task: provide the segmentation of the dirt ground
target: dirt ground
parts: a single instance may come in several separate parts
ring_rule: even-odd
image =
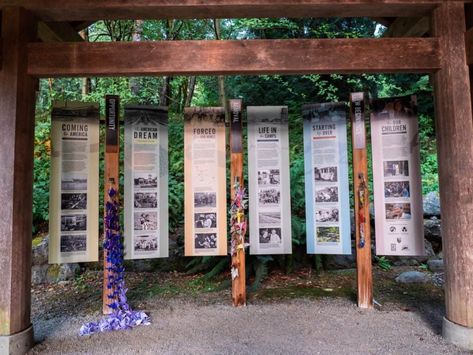
[[[145,354],[395,354],[457,354],[466,353],[444,341],[440,335],[444,310],[442,289],[432,284],[400,285],[394,282],[395,276],[406,268],[398,268],[387,272],[375,269],[375,296],[378,306],[372,311],[360,310],[355,305],[355,283],[354,270],[334,271],[316,275],[308,269],[288,276],[280,273],[272,273],[259,290],[249,293],[248,306],[243,308],[232,308],[227,279],[207,280],[202,275],[192,276],[174,273],[127,273],[130,303],[135,309],[146,310],[152,318],[152,324],[127,331],[100,334],[87,337],[79,337],[78,332],[82,323],[99,319],[101,306],[101,277],[99,273],[88,272],[72,282],[58,285],[35,287],[33,291],[33,320],[38,344],[32,349],[31,354]]]

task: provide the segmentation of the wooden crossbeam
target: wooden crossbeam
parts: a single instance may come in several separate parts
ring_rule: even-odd
[[[101,0],[97,1],[83,0],[3,0],[1,6],[21,6],[33,12],[44,21],[85,21],[109,19],[170,19],[220,18],[273,17],[415,17],[421,17],[427,15],[439,5],[445,2],[461,2],[465,0],[208,0],[204,1],[200,0]]]
[[[416,18],[398,18],[390,25],[388,30],[384,35],[384,37],[421,37],[428,33],[430,29],[430,19],[429,15],[424,17]]]
[[[75,28],[68,23],[62,22],[52,22],[48,23],[42,22],[38,22],[38,36],[41,41],[46,42],[78,42],[83,41],[82,37],[78,33],[78,31],[74,29]]]
[[[208,75],[263,74],[354,73],[397,72],[433,72],[440,67],[438,38],[387,38],[385,39],[332,39],[310,40],[260,40],[238,41],[179,41],[145,42],[69,43],[31,43],[28,47],[28,74],[38,77],[85,76],[129,76],[152,75]]]
[[[468,65],[473,65],[473,28],[471,28],[467,31],[466,32],[465,37],[466,45],[466,49],[467,61]]]

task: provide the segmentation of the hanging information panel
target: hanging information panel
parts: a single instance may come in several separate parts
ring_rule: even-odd
[[[168,257],[168,117],[167,108],[152,106],[125,106],[125,207],[125,259],[138,259]]]
[[[424,254],[422,188],[420,170],[420,154],[418,138],[418,126],[416,96],[375,100],[372,105],[371,130],[372,142],[375,214],[376,226],[376,251],[378,255],[394,255],[411,256]]]
[[[50,231],[49,263],[70,263],[98,261],[99,201],[99,108],[97,103],[55,103],[52,114],[51,139],[52,143],[51,164],[49,233]]]
[[[225,113],[223,108],[185,108],[184,142],[185,146],[185,256],[200,256],[227,255],[226,167],[226,138]]]
[[[311,254],[351,254],[351,241],[349,191],[347,141],[346,103],[324,103],[303,106],[304,131],[306,206],[307,252]]]
[[[292,254],[291,214],[288,124],[288,108],[283,106],[269,106],[267,107],[248,107],[248,161],[250,218],[250,253],[259,255],[270,254]]]

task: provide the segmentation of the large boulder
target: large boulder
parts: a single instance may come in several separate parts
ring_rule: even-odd
[[[444,272],[444,263],[442,259],[432,259],[427,262],[428,267],[430,271],[436,273],[440,272]]]
[[[436,217],[440,217],[440,200],[439,193],[437,192],[431,192],[424,196],[423,201],[424,216],[426,217],[430,217],[434,216]]]
[[[33,265],[32,268],[32,284],[36,285],[43,284],[48,282],[47,277],[47,272],[49,267],[50,266],[46,264],[44,265]]]
[[[437,254],[442,251],[442,245],[441,224],[441,220],[436,217],[432,217],[432,218],[424,220],[424,233],[425,237],[432,245],[434,250]]]
[[[77,276],[80,271],[80,266],[74,263],[72,264],[63,264],[59,265],[59,264],[50,265],[47,271],[46,278],[48,283],[57,283],[63,281],[68,281],[73,280]]]
[[[395,280],[396,282],[400,283],[404,283],[408,284],[413,283],[426,283],[430,281],[430,276],[427,274],[422,272],[416,271],[408,271],[400,274]]]
[[[45,236],[41,241],[39,244],[33,245],[32,250],[32,264],[35,265],[43,265],[48,263],[49,238],[49,236]]]

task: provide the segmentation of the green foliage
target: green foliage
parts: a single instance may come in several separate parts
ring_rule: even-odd
[[[293,257],[247,257],[249,277],[254,275],[253,289],[259,287],[267,274],[270,263],[289,272],[298,263],[314,262],[303,254],[306,242],[303,125],[301,114],[301,105],[318,102],[347,101],[352,91],[368,91],[374,98],[416,94],[418,98],[420,135],[421,165],[424,193],[438,190],[437,161],[432,92],[428,75],[344,75],[334,74],[330,75],[309,74],[300,76],[290,75],[225,76],[226,93],[228,98],[243,98],[245,105],[288,105],[290,114],[289,126],[292,223],[292,235],[295,252]],[[103,113],[105,94],[118,94],[121,98],[122,106],[129,103],[146,104],[159,104],[168,98],[170,115],[169,128],[169,210],[170,232],[176,236],[178,245],[183,246],[182,226],[184,222],[184,186],[183,109],[189,97],[192,106],[213,106],[220,105],[218,81],[216,77],[203,76],[196,78],[194,90],[190,93],[190,78],[181,76],[166,77],[120,78],[90,78],[89,90],[83,92],[85,81],[80,78],[41,79],[37,105],[36,131],[35,142],[34,201],[33,217],[35,226],[40,227],[48,221],[50,159],[50,113],[53,101],[58,100],[100,102]],[[221,25],[222,38],[229,39],[316,38],[366,38],[376,36],[378,32],[376,23],[368,19],[284,19],[246,19],[222,20]],[[141,40],[215,39],[213,20],[154,20],[142,22]],[[133,21],[99,21],[89,28],[89,41],[131,41],[137,24]],[[187,266],[187,271],[207,273],[205,278],[211,278],[228,267],[228,258],[200,257],[191,259]],[[379,258],[378,265],[390,265],[386,259]],[[323,259],[318,256],[316,262],[319,269],[322,265]],[[103,173],[103,148],[102,146],[100,168]],[[372,192],[371,160],[369,160],[370,170],[370,187]],[[349,159],[351,159],[351,143],[349,139]],[[100,203],[103,204],[102,181]],[[120,151],[123,162],[123,144]],[[102,143],[104,138],[102,128],[101,133]],[[123,173],[120,180],[123,187]]]
[[[378,265],[382,270],[387,271],[391,270],[392,266],[390,261],[385,256],[381,256],[381,257],[376,256],[375,259],[376,260]]]

